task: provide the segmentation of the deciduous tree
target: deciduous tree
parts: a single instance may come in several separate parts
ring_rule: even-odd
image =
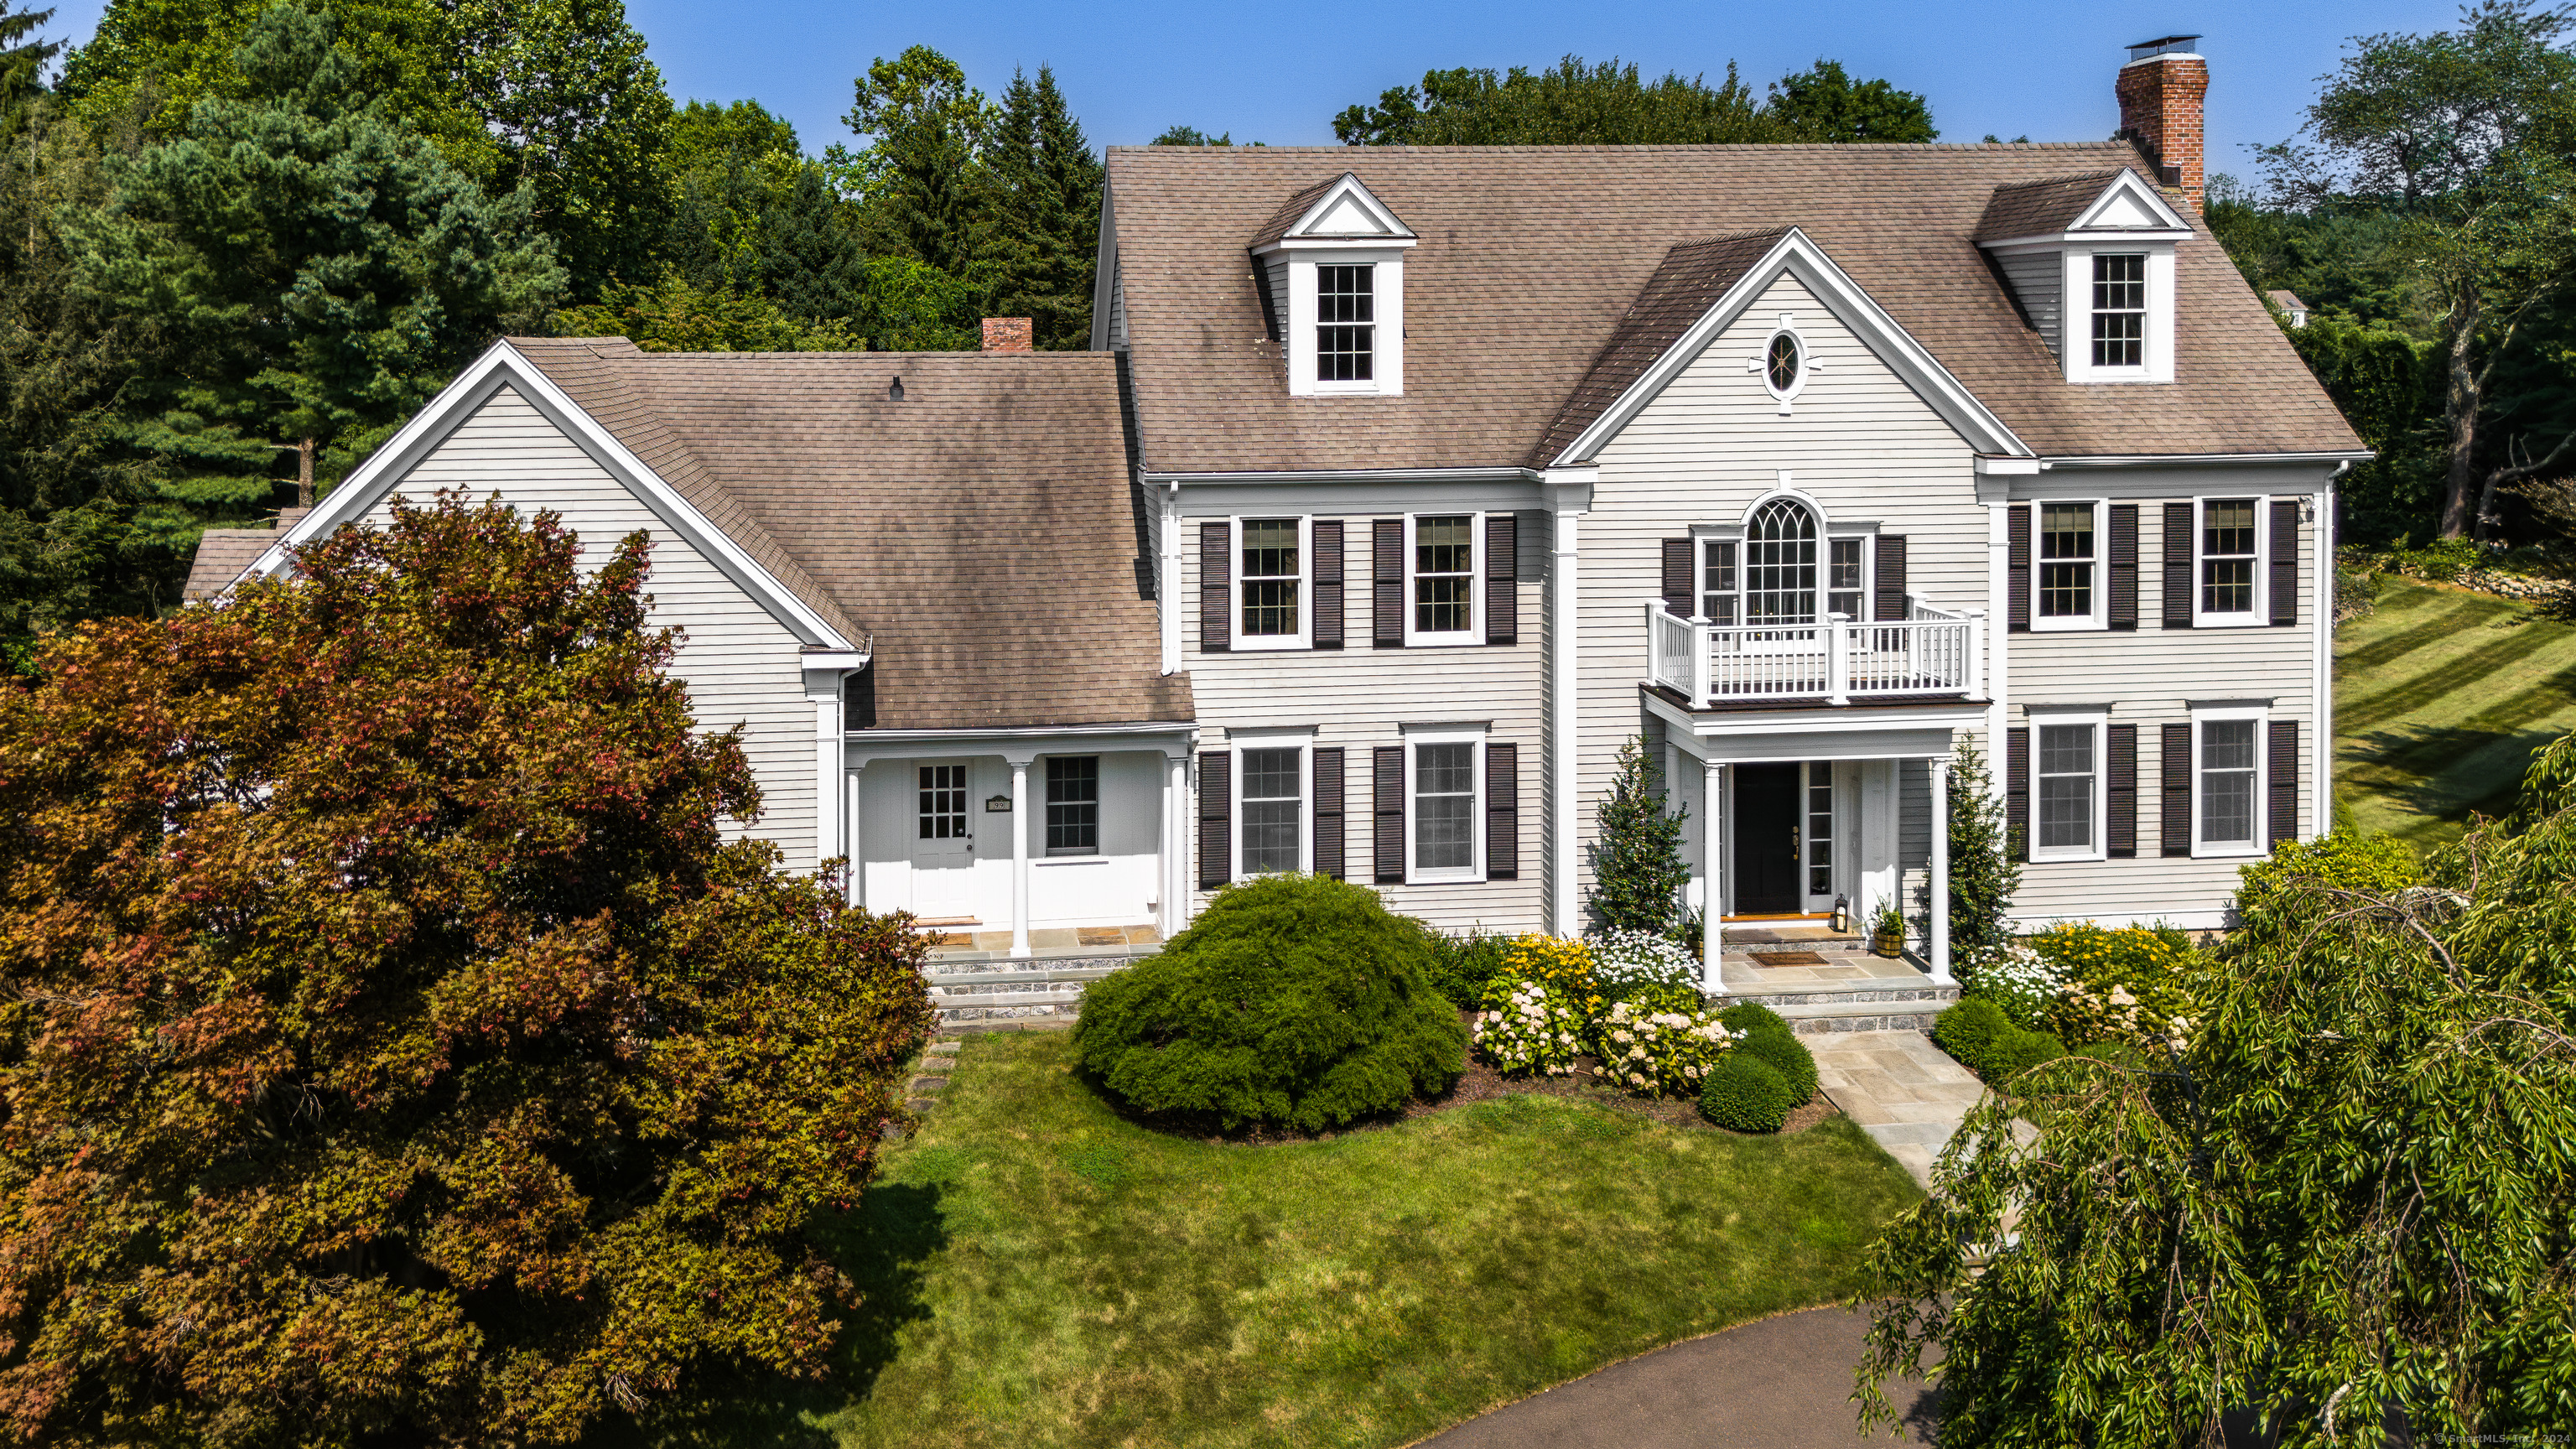
[[[1611,60],[1591,65],[1570,54],[1545,71],[1458,68],[1426,72],[1418,86],[1388,88],[1375,106],[1350,105],[1333,120],[1335,135],[1346,144],[1397,145],[1675,144],[1794,141],[1804,138],[1789,122],[1768,112],[1730,63],[1724,81],[1713,87],[1702,77],[1669,73],[1652,84],[1643,80],[1636,64]]]
[[[0,1439],[31,1444],[562,1444],[612,1413],[650,1414],[694,1367],[725,1360],[808,1376],[823,1372],[849,1286],[809,1243],[809,1229],[863,1191],[882,1130],[899,1116],[896,1069],[928,1034],[920,936],[845,905],[829,881],[783,874],[775,847],[724,833],[760,806],[738,739],[693,727],[667,633],[647,626],[647,539],[632,535],[586,571],[558,518],[448,500],[298,550],[296,579],[243,586],[226,606],[83,627],[46,645],[37,682],[0,689],[0,1123]]]

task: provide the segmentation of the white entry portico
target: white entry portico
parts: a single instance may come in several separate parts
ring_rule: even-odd
[[[1154,923],[1166,937],[1186,923],[1189,763],[1197,732],[1188,724],[1156,723],[1035,730],[868,730],[852,732],[843,745],[851,899],[876,911],[907,911],[928,924],[1010,929],[1012,956],[1030,956],[1033,929]]]

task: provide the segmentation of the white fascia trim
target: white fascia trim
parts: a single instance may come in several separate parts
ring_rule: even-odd
[[[1722,331],[1741,317],[1780,274],[1791,273],[1981,453],[2028,457],[2034,452],[1799,229],[1793,228],[1554,460],[1559,464],[1590,460],[1706,349]]]
[[[871,729],[851,731],[849,738],[855,746],[875,742],[898,743],[1037,739],[1055,737],[1081,738],[1181,733],[1195,737],[1200,725],[1192,721],[1171,721],[1029,727],[1003,727],[948,729]]]
[[[1698,714],[1642,687],[1640,693],[1648,709],[1690,739],[1733,736],[1808,735],[1827,733],[1972,728],[1986,720],[1989,705],[1984,700],[1894,708],[1795,706],[1760,712],[1731,711],[1721,714]]]
[[[808,648],[800,654],[803,669],[808,672],[825,672],[848,671],[863,668],[871,661],[872,645],[864,642],[858,649]]]
[[[2011,238],[1982,240],[1976,243],[1981,249],[1999,252],[2044,252],[2060,250],[2073,244],[2097,249],[2114,248],[2134,242],[2173,243],[2195,235],[2187,226],[2175,228],[2107,228],[2071,231]]]
[[[1539,470],[1514,466],[1508,467],[1428,468],[1417,469],[1271,470],[1231,472],[1179,472],[1144,470],[1140,475],[1149,486],[1178,485],[1185,487],[1290,483],[1539,482],[1550,475]]]
[[[1111,310],[1111,289],[1115,280],[1117,245],[1112,188],[1104,177],[1101,202],[1099,238],[1095,256],[1095,280],[1092,310],[1092,321],[1088,350],[1096,352],[1107,350]]]
[[[1418,236],[1352,172],[1346,171],[1285,232],[1280,239],[1254,249],[1255,256],[1285,246],[1347,240],[1367,245],[1412,245]],[[1382,229],[1378,232],[1314,234],[1308,230],[1346,199],[1354,200]]]
[[[645,503],[663,523],[704,555],[808,645],[864,651],[867,642],[845,638],[584,411],[506,341],[499,341],[469,366],[297,524],[265,551],[244,577],[268,577],[287,566],[286,549],[316,540],[363,515],[502,385],[515,386],[560,429]]]
[[[1998,457],[1978,456],[1974,461],[1974,472],[1980,476],[2009,476],[2036,475],[2048,466],[2048,461],[2034,457]]]
[[[2098,235],[2108,232],[2121,235],[2144,235],[2156,231],[2190,234],[2192,230],[2188,222],[2165,199],[2158,188],[2149,184],[2136,170],[2120,167],[2113,179],[2068,229],[2071,234],[2090,233]],[[2162,225],[2157,228],[2105,228],[2091,225],[2111,204],[2116,194],[2126,191],[2129,197],[2158,218]]]
[[[2226,454],[2115,455],[2071,455],[2042,457],[2038,461],[2042,469],[2075,468],[2133,468],[2175,466],[2305,465],[2366,462],[2378,456],[2373,450]]]

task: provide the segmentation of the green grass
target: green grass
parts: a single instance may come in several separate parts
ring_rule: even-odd
[[[2471,811],[2497,815],[2511,806],[2533,749],[2576,728],[2576,626],[2535,619],[2520,603],[2390,579],[2373,613],[2337,630],[2337,745],[2336,818],[2338,825],[2393,832],[2422,848],[2457,839]]]
[[[1658,1345],[1844,1294],[1860,1251],[1882,1222],[1921,1196],[1906,1173],[1843,1118],[1786,1138],[1736,1138],[1552,1097],[1509,1096],[1331,1140],[1282,1146],[1211,1145],[1158,1135],[1121,1120],[1073,1074],[1065,1036],[1034,1032],[969,1039],[952,1087],[846,1225],[845,1264],[866,1294],[832,1383],[791,1392],[738,1386],[694,1416],[679,1437],[704,1444],[837,1443],[845,1445],[1396,1445]]]

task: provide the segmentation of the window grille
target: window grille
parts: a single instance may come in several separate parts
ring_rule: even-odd
[[[2089,852],[2095,841],[2093,814],[2096,766],[2095,725],[2043,725],[2038,731],[2038,848],[2047,851]]]
[[[2212,500],[2204,505],[2202,552],[2202,612],[2212,614],[2252,614],[2256,565],[2256,500]]]
[[[1785,396],[1794,390],[1801,377],[1803,360],[1799,341],[1793,334],[1783,332],[1774,335],[1769,344],[1766,361],[1766,374],[1770,389],[1776,395]]]
[[[2095,508],[2091,503],[2055,503],[2042,505],[2040,523],[2039,615],[2044,618],[2090,618],[2094,611],[2094,574],[2096,558]]]
[[[1703,568],[1701,616],[1721,627],[1736,624],[1737,595],[1739,586],[1737,570],[1737,545],[1732,541],[1713,541],[1703,544]]]
[[[1294,747],[1243,750],[1241,755],[1242,873],[1295,872],[1301,868],[1302,790],[1303,750]]]
[[[923,765],[918,769],[917,818],[918,838],[928,840],[964,839],[967,835],[967,766],[963,764]]]
[[[1049,757],[1046,774],[1046,848],[1049,855],[1097,853],[1099,846],[1099,762],[1097,756]]]
[[[2108,254],[2093,257],[2092,360],[2095,367],[2143,367],[2144,357],[2146,257],[2142,254]]]
[[[1472,520],[1469,516],[1424,517],[1415,520],[1415,628],[1418,633],[1460,633],[1471,629],[1473,566]]]
[[[1419,744],[1415,747],[1413,816],[1415,835],[1414,868],[1418,871],[1472,871],[1475,866],[1475,833],[1476,815],[1475,744],[1463,741]]]
[[[1300,521],[1293,519],[1249,519],[1242,522],[1241,573],[1241,632],[1247,637],[1295,636],[1299,631]]]
[[[1833,766],[1830,761],[1814,761],[1807,765],[1807,814],[1805,848],[1808,870],[1807,893],[1811,896],[1828,896],[1834,893],[1832,843],[1834,831]]]
[[[2204,845],[2250,846],[2254,843],[2256,827],[2258,720],[2202,720],[2200,753],[2201,839]]]
[[[1749,626],[1805,626],[1817,623],[1817,528],[1814,514],[1801,503],[1783,497],[1763,506],[1749,523],[1746,540],[1744,623]]]
[[[1374,267],[1370,265],[1318,265],[1317,270],[1317,379],[1324,382],[1373,380],[1374,353]]]
[[[1842,614],[1848,619],[1857,620],[1865,617],[1862,607],[1864,582],[1863,541],[1859,539],[1829,540],[1828,611]]]

